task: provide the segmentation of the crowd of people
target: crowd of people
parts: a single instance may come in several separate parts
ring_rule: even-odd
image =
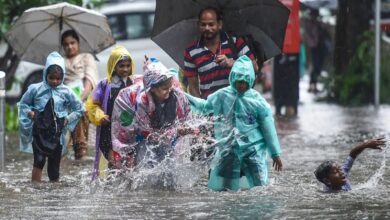
[[[107,63],[106,77],[97,83],[97,69],[92,55],[79,53],[79,38],[74,30],[65,31],[62,36],[62,45],[65,52],[65,58],[55,51],[48,55],[43,76],[43,82],[31,85],[19,102],[19,118],[21,133],[21,142],[25,147],[32,146],[34,161],[31,180],[35,182],[41,182],[43,168],[47,159],[49,181],[58,181],[60,177],[59,170],[62,155],[68,144],[72,142],[76,160],[82,160],[87,153],[88,126],[90,122],[97,126],[96,139],[96,154],[93,171],[93,179],[97,179],[102,170],[109,169],[132,170],[144,160],[147,154],[145,145],[156,145],[153,161],[158,163],[165,158],[174,155],[178,138],[191,134],[198,134],[200,129],[191,127],[186,124],[194,115],[203,115],[210,118],[213,125],[212,132],[204,133],[217,142],[212,149],[208,186],[211,190],[218,191],[230,190],[235,191],[246,188],[267,185],[268,178],[267,153],[272,158],[274,170],[282,171],[281,150],[270,105],[253,87],[258,69],[255,58],[242,37],[229,34],[223,31],[221,16],[216,8],[207,7],[199,12],[199,23],[200,39],[190,43],[184,52],[184,75],[188,80],[188,94],[183,90],[178,80],[178,71],[164,66],[158,59],[145,57],[142,75],[134,72],[134,61],[129,51],[121,46],[116,46],[112,51]],[[315,173],[318,179],[333,189],[333,179],[327,176],[327,171],[335,165],[329,162]],[[376,140],[359,148],[359,152],[350,155],[354,158],[365,148],[376,148],[384,144],[384,140]],[[239,53],[235,55],[229,44],[231,40]],[[66,140],[67,132],[71,136]],[[334,189],[340,189],[338,184]]]

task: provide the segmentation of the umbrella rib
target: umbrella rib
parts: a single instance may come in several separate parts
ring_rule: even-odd
[[[23,55],[29,47],[34,40],[35,42],[35,38],[36,40],[39,35],[43,33],[52,26],[55,25],[55,22],[52,23],[45,28],[40,32],[32,38],[25,48],[23,52]]]
[[[19,23],[17,26],[28,24],[32,23],[41,22],[53,20],[55,19],[39,19],[41,20],[26,21]]]
[[[64,22],[67,21],[76,22],[79,23],[94,27],[100,28],[101,26],[94,24],[89,23],[87,22],[81,21],[74,19],[70,19],[67,17],[64,21]],[[66,23],[69,24],[68,22]]]

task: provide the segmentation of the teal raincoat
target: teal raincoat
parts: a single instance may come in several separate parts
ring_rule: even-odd
[[[213,190],[218,191],[227,189],[236,191],[242,188],[249,188],[264,185],[268,183],[267,150],[272,158],[278,157],[281,153],[278,139],[270,106],[262,96],[256,90],[251,89],[254,83],[255,77],[252,61],[245,55],[238,58],[232,68],[229,78],[230,86],[223,88],[212,94],[205,100],[186,94],[191,104],[193,111],[206,115],[213,113],[215,122],[214,120],[215,137],[219,143],[216,148],[214,157],[211,164],[211,170],[208,183],[208,187]],[[247,82],[249,86],[247,90],[243,93],[238,93],[235,84],[238,80]]]
[[[64,146],[65,142],[66,129],[73,130],[82,114],[83,114],[85,110],[80,100],[71,89],[63,84],[64,76],[63,76],[61,84],[55,88],[52,88],[47,81],[47,70],[49,66],[54,64],[59,65],[62,69],[65,76],[65,63],[63,57],[57,52],[53,52],[48,55],[45,67],[43,71],[43,82],[30,85],[18,104],[19,110],[19,120],[20,142],[20,151],[32,153],[32,137],[33,121],[28,117],[28,113],[33,110],[41,112],[44,110],[45,106],[51,97],[53,97],[54,103],[54,110],[57,117],[61,118],[66,117],[68,121],[67,126],[64,127],[61,138],[61,145]]]

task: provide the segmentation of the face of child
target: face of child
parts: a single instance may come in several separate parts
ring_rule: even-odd
[[[239,93],[243,93],[247,91],[249,87],[248,83],[246,81],[238,80],[235,82],[236,88],[236,89],[238,92]]]
[[[61,84],[62,80],[62,73],[57,70],[50,70],[52,71],[48,72],[47,77],[47,81],[49,85],[53,88],[55,88]]]
[[[333,189],[337,189],[341,188],[342,185],[346,184],[347,179],[346,178],[344,173],[341,168],[338,164],[333,164],[332,167],[329,172],[327,179],[329,181],[330,185]]]
[[[63,46],[66,57],[70,58],[75,56],[79,54],[79,43],[76,39],[71,36],[65,37],[62,43],[62,47]]]
[[[152,88],[151,87],[151,92],[153,93],[155,98],[157,99],[156,101],[161,103],[168,99],[169,97],[169,93],[171,92],[172,86],[173,84],[172,79],[170,79],[166,81],[166,82],[159,86]]]
[[[118,62],[115,68],[115,72],[119,77],[123,78],[129,76],[131,71],[131,63],[130,59],[128,59]]]

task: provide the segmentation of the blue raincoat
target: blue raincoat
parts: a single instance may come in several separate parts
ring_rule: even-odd
[[[189,100],[194,111],[205,115],[213,113],[215,119],[214,120],[215,137],[219,143],[216,148],[214,157],[211,164],[211,170],[208,183],[208,187],[213,190],[218,191],[227,189],[236,191],[242,188],[248,188],[267,184],[268,180],[267,155],[267,150],[272,158],[278,157],[281,153],[278,139],[270,106],[262,96],[255,90],[251,89],[254,83],[255,77],[252,61],[245,55],[238,58],[232,68],[229,78],[230,86],[223,88],[208,96],[207,100],[199,99],[187,94]],[[237,80],[248,82],[249,89],[242,93],[237,92],[235,84]]]
[[[62,132],[60,145],[64,146],[65,142],[66,129],[73,130],[85,110],[80,100],[71,89],[63,84],[65,72],[65,63],[63,57],[57,52],[53,52],[48,55],[45,67],[43,73],[43,80],[42,82],[30,85],[18,104],[19,110],[19,121],[20,143],[20,151],[32,153],[32,138],[33,121],[28,116],[28,112],[35,110],[39,112],[42,112],[50,98],[53,97],[54,103],[54,111],[57,117],[61,118],[65,117],[68,121]],[[62,83],[54,89],[47,83],[47,70],[49,66],[54,64],[58,65],[62,68],[64,75],[63,73]]]

